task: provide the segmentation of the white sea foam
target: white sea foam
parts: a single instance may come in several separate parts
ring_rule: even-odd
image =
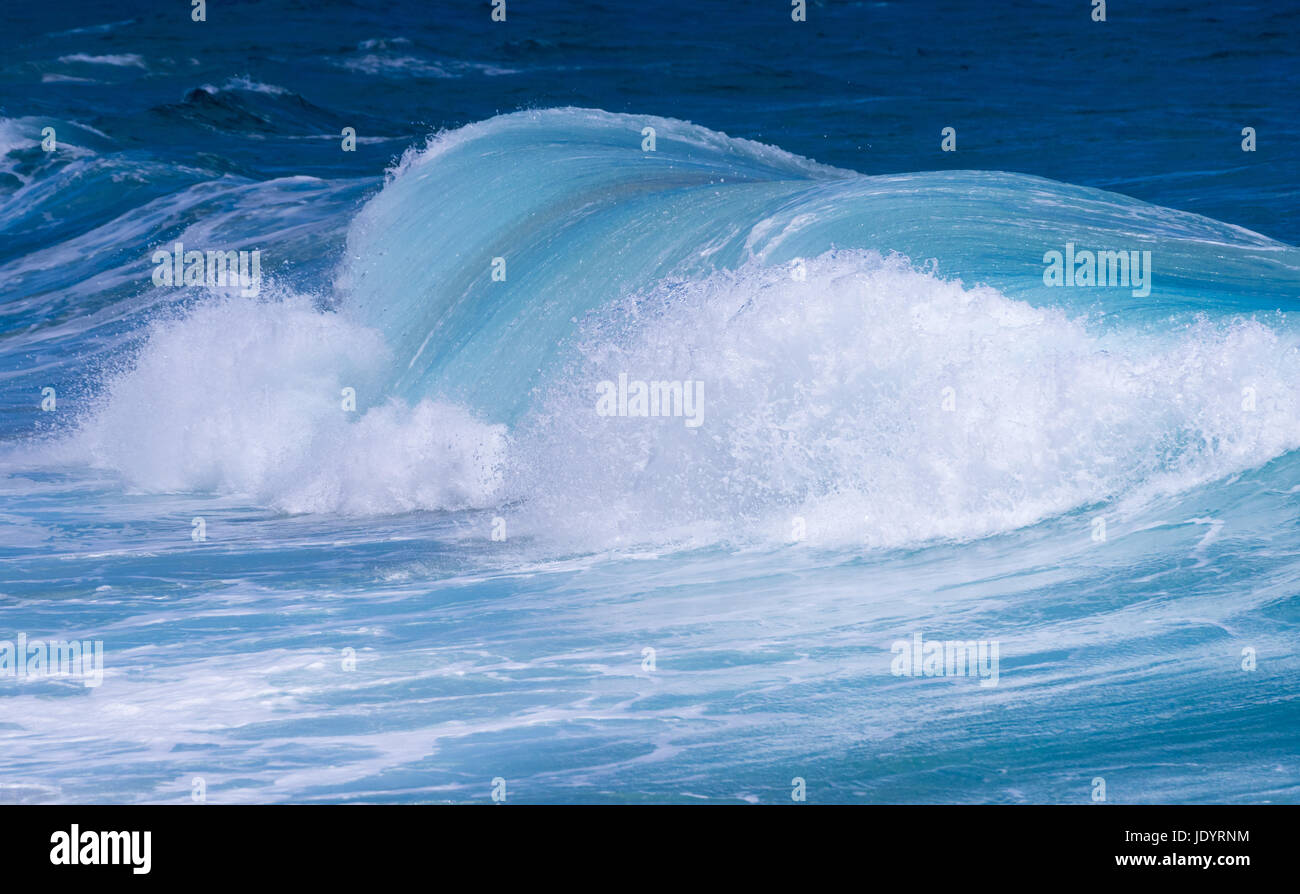
[[[229,78],[220,86],[209,84],[203,85],[202,89],[211,94],[215,94],[226,91],[251,92],[277,96],[288,95],[292,92],[282,86],[256,81],[246,74]]]
[[[60,56],[58,62],[83,64],[104,65],[118,67],[132,67],[144,69],[148,67],[143,58],[137,54],[117,54],[95,55],[83,53]]]
[[[810,542],[893,546],[941,538],[965,539],[994,534],[1124,495],[1176,492],[1258,465],[1300,444],[1300,357],[1295,344],[1257,320],[1202,321],[1173,332],[1095,334],[1082,320],[913,269],[906,259],[846,250],[808,261],[806,279],[797,281],[786,268],[756,266],[696,282],[666,284],[588,323],[581,355],[517,435],[514,495],[528,501],[539,530],[569,531],[585,543],[650,541],[672,529],[688,537],[790,539],[801,517]],[[703,381],[703,427],[690,430],[674,419],[601,417],[593,410],[597,384],[622,371],[635,378]],[[1242,409],[1248,387],[1255,409]]]
[[[93,79],[73,76],[55,73],[46,73],[42,75],[42,83],[72,83],[87,84],[100,83]]]
[[[429,60],[410,55],[383,55],[372,52],[356,58],[347,59],[339,63],[343,68],[371,75],[388,75],[392,74],[445,79],[458,78],[468,75],[503,76],[518,73],[513,69],[489,64],[450,60]]]
[[[461,509],[485,504],[497,488],[505,434],[501,427],[482,424],[461,408],[425,400],[413,406],[383,399],[377,384],[389,358],[378,334],[293,298],[278,302],[231,299],[205,301],[184,317],[155,321],[134,362],[111,377],[92,412],[55,454],[119,472],[131,487],[148,492],[212,492],[238,494],[282,511],[378,514],[425,509]],[[355,389],[357,410],[344,410],[344,388]]]
[[[64,158],[78,158],[94,155],[93,151],[84,146],[75,144],[71,139],[80,142],[88,132],[100,137],[105,136],[93,127],[74,122],[61,122],[54,119],[32,116],[15,118],[0,118],[0,172],[13,175],[24,184],[31,183],[31,177],[19,172],[20,163],[18,158],[9,158],[11,153],[33,150],[41,146],[44,135],[43,131],[46,126],[55,127],[58,141],[57,145]]]
[[[39,142],[39,127],[32,128],[35,136],[24,133],[26,123],[38,121],[40,119],[26,118],[13,119],[7,118],[0,118],[0,158],[3,158],[13,151],[27,148]]]

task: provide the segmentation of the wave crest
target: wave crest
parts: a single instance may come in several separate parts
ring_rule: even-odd
[[[791,268],[755,265],[695,281],[670,282],[601,314],[586,325],[579,355],[517,437],[517,495],[530,501],[540,529],[570,529],[586,542],[650,541],[666,530],[685,537],[790,539],[800,517],[812,542],[895,546],[940,538],[969,539],[1005,531],[1128,494],[1181,491],[1262,463],[1300,445],[1300,356],[1294,341],[1254,319],[1202,320],[1174,329],[1093,334],[1086,320],[914,269],[904,257],[842,250],[807,261],[805,280],[792,278]],[[696,380],[704,383],[703,425],[691,429],[679,418],[607,418],[595,413],[596,384],[621,373],[633,379]]]

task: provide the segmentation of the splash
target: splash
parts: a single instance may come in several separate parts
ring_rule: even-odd
[[[93,412],[63,449],[68,459],[79,455],[92,465],[118,471],[130,486],[145,492],[205,492],[238,494],[275,509],[293,513],[383,514],[416,510],[462,509],[486,504],[497,489],[504,446],[504,428],[478,422],[465,409],[425,399],[413,405],[378,394],[376,383],[389,355],[379,336],[295,297],[276,302],[229,298],[203,303],[186,316],[154,322],[134,362],[109,380]]]
[[[1167,331],[1098,333],[1060,308],[1036,308],[987,287],[970,288],[915,269],[905,258],[866,252],[832,252],[808,262],[803,279],[793,278],[791,268],[754,265],[697,281],[668,282],[609,309],[586,324],[577,357],[524,423],[516,444],[515,495],[537,511],[540,529],[574,531],[586,542],[638,542],[672,531],[683,538],[792,540],[801,527],[816,542],[894,547],[936,539],[969,539],[1007,531],[1122,496],[1178,492],[1253,467],[1300,445],[1300,356],[1295,339],[1251,318],[1201,319]],[[703,426],[693,430],[674,418],[610,418],[596,413],[597,384],[620,374],[704,382]]]

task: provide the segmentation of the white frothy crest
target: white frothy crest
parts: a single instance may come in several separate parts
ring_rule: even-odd
[[[154,322],[133,365],[110,379],[95,409],[66,447],[98,466],[118,471],[132,487],[147,492],[212,492],[245,495],[266,506],[292,513],[382,514],[423,509],[461,509],[490,504],[499,482],[499,468],[505,447],[504,428],[481,423],[463,408],[425,400],[413,407],[383,398],[378,383],[389,359],[380,335],[331,313],[316,311],[300,298],[276,302],[231,298],[203,303],[185,317]],[[356,411],[344,410],[344,388],[355,389]]]
[[[1300,444],[1300,352],[1258,320],[1202,321],[1172,332],[1096,334],[1060,309],[1042,308],[915,270],[905,258],[843,250],[808,261],[802,281],[786,267],[755,266],[699,281],[665,284],[587,325],[580,356],[517,435],[515,493],[530,502],[539,531],[567,531],[588,544],[652,542],[670,531],[685,539],[790,540],[793,518],[803,519],[809,543],[890,547],[936,539],[966,539],[994,534],[1138,491],[1175,492],[1258,465]],[[704,382],[704,426],[691,430],[672,420],[605,418],[592,411],[594,384],[622,371],[644,378],[692,379]],[[1254,411],[1243,410],[1244,388],[1258,395]]]

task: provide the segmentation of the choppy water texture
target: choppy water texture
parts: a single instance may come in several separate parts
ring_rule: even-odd
[[[210,3],[205,24],[151,5],[6,6],[0,81],[0,638],[103,640],[104,682],[0,677],[0,801],[188,801],[201,778],[209,801],[488,801],[498,776],[515,802],[789,801],[796,776],[812,802],[1088,802],[1103,778],[1110,802],[1292,802],[1300,800],[1296,655],[1300,566],[1300,263],[1293,84],[1300,9],[1281,3],[1187,11],[1151,3],[1090,22],[1088,4],[811,4],[806,24],[776,4],[510,4],[507,23],[493,25],[488,4],[364,6]],[[153,251],[185,246],[263,252],[261,295],[153,286]],[[1066,246],[1151,252],[1151,290],[1045,286],[1043,255]],[[620,377],[703,382],[700,422],[597,416],[596,385]],[[998,681],[894,675],[895,641],[996,641]],[[1258,152],[1241,151],[1242,127],[1257,128]],[[939,151],[945,126],[957,128],[958,152]],[[342,128],[356,128],[356,152],[340,151]]]

